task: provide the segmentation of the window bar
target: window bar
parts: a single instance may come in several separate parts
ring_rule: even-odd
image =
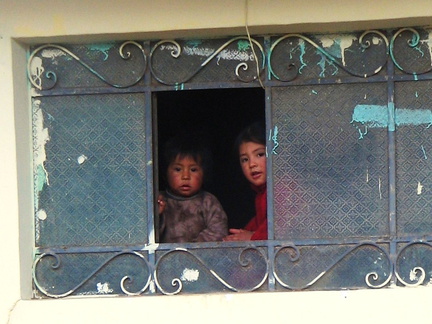
[[[387,73],[390,77],[387,83],[388,109],[388,151],[389,189],[389,212],[388,216],[389,222],[389,232],[390,236],[389,245],[389,254],[393,270],[392,277],[390,284],[393,287],[396,283],[396,278],[394,272],[397,253],[397,242],[395,238],[397,234],[396,221],[396,141],[395,126],[394,85],[394,64],[392,60],[388,60],[387,67]]]

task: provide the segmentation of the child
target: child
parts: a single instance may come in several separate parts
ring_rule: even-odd
[[[168,142],[165,148],[165,160],[168,166],[166,172],[168,187],[166,191],[161,193],[158,198],[160,221],[160,241],[166,243],[187,242],[221,241],[227,233],[227,216],[217,198],[210,193],[202,190],[202,185],[209,168],[210,158],[210,151],[195,137],[186,138],[176,137]]]
[[[265,127],[258,123],[254,123],[241,132],[237,138],[235,143],[235,147],[239,155],[240,166],[244,175],[256,192],[255,204],[256,214],[243,229],[229,229],[230,234],[225,237],[224,241],[264,240],[268,239],[267,228],[267,215],[266,164],[266,150]]]

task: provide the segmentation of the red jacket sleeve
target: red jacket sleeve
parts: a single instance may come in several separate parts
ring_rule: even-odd
[[[254,232],[250,240],[264,240],[268,239],[267,226],[267,194],[266,190],[262,190],[262,191],[258,193],[255,199],[255,203],[256,215],[248,223],[244,228],[244,229],[249,231]]]
[[[267,219],[265,219],[265,221],[260,224],[257,228],[249,229],[246,225],[245,229],[251,231],[255,232],[254,233],[251,238],[251,240],[267,240],[268,236],[267,225]],[[252,218],[251,222],[253,220]]]

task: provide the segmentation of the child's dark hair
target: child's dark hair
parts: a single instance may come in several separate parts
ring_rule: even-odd
[[[253,142],[259,144],[266,145],[266,138],[265,131],[266,131],[265,127],[265,123],[261,122],[256,122],[243,129],[242,131],[237,137],[234,143],[234,152],[237,157],[239,150],[241,144],[247,142]]]
[[[175,136],[170,139],[165,143],[164,152],[164,162],[165,170],[167,169],[170,163],[171,163],[179,156],[180,158],[189,157],[193,158],[202,167],[204,176],[204,180],[206,183],[209,179],[211,173],[212,161],[212,155],[210,150],[205,140],[200,135],[192,134],[183,135]]]

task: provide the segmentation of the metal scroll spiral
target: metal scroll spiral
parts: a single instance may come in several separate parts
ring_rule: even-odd
[[[373,288],[381,288],[385,286],[390,282],[393,268],[390,262],[390,258],[387,252],[381,248],[377,244],[366,242],[368,243],[360,243],[355,246],[351,249],[347,251],[343,254],[329,266],[317,276],[313,279],[304,285],[296,287],[287,283],[283,281],[277,273],[277,269],[275,267],[274,274],[275,278],[277,282],[285,288],[292,290],[303,290],[308,288],[314,285],[318,281],[325,275],[341,261],[350,254],[361,247],[366,246],[371,246],[377,249],[385,255],[390,264],[390,268],[388,270],[388,276],[383,282],[379,284],[373,283],[376,282],[380,279],[378,273],[374,271],[367,273],[365,277],[365,281],[368,287]],[[293,263],[300,259],[300,252],[298,247],[293,245],[287,245],[279,248],[274,256],[274,264],[276,264],[275,261],[279,253],[284,250],[288,249],[293,252],[289,254],[289,261]]]
[[[283,41],[289,39],[300,39],[311,45],[319,51],[327,60],[336,65],[349,74],[355,76],[364,78],[372,76],[380,72],[386,64],[388,55],[388,49],[389,45],[388,40],[384,34],[376,30],[369,30],[371,31],[366,31],[359,36],[359,41],[362,51],[370,49],[372,45],[370,41],[365,39],[367,35],[376,35],[385,42],[385,52],[381,59],[371,72],[366,72],[360,73],[349,69],[338,59],[326,51],[325,49],[309,38],[300,34],[288,34],[277,39],[271,46],[268,57],[268,65],[270,74],[278,80],[280,81],[287,82],[292,81],[298,77],[300,73],[300,68],[289,59],[287,69],[293,71],[293,76],[285,79],[275,73],[272,63],[272,56],[279,44]]]
[[[182,53],[182,49],[180,44],[174,40],[163,40],[155,44],[152,49],[150,55],[150,69],[153,76],[156,80],[162,84],[169,85],[176,85],[183,84],[189,81],[201,71],[211,61],[220,53],[231,44],[235,42],[235,41],[244,40],[248,42],[251,42],[250,46],[257,46],[261,54],[261,63],[259,68],[260,74],[264,70],[265,60],[264,50],[260,43],[252,38],[250,41],[248,37],[239,36],[228,41],[221,46],[215,51],[204,61],[199,65],[196,70],[187,76],[174,82],[169,81],[164,79],[158,75],[153,66],[153,59],[155,51],[160,47],[165,44],[171,44],[174,48],[170,53],[171,57],[175,59],[179,58]],[[241,76],[241,71],[247,71],[249,67],[248,63],[242,62],[237,65],[235,69],[235,74],[238,79],[243,82],[247,83],[252,82],[258,79],[259,75],[255,75],[250,79],[245,78]],[[255,60],[255,64],[258,64],[258,59],[254,54]]]
[[[408,287],[414,287],[419,286],[423,284],[426,278],[426,272],[424,268],[419,266],[413,267],[411,270],[411,275],[409,276],[411,283],[404,280],[400,274],[396,265],[395,274],[399,282]],[[397,266],[402,260],[402,254],[410,248],[417,246],[423,246],[428,248],[432,248],[432,244],[428,242],[415,241],[408,244],[398,253],[396,260]]]
[[[42,45],[34,50],[28,59],[27,70],[28,77],[32,85],[39,90],[49,90],[55,87],[57,83],[57,74],[51,70],[44,73],[47,79],[51,80],[51,86],[42,87],[42,77],[43,71],[40,71],[40,74],[33,74],[31,70],[33,60],[38,53],[45,49],[50,48],[57,49],[67,54],[101,80],[112,87],[119,88],[125,88],[130,87],[138,83],[143,77],[145,73],[147,64],[147,58],[143,48],[140,44],[134,41],[125,41],[119,48],[119,55],[124,60],[129,60],[132,56],[131,51],[125,51],[125,47],[129,45],[136,46],[139,50],[143,60],[142,69],[133,80],[125,84],[118,84],[111,82],[90,66],[84,62],[76,55],[65,47],[59,45],[53,44]]]
[[[215,278],[227,288],[233,291],[238,292],[242,291],[243,292],[253,291],[257,289],[262,286],[267,279],[268,275],[268,263],[266,258],[260,250],[254,247],[247,247],[240,252],[238,261],[242,267],[247,267],[250,263],[250,259],[249,261],[245,253],[252,251],[258,252],[260,256],[266,263],[266,270],[264,275],[261,279],[256,285],[251,288],[247,289],[239,289],[233,286],[228,283],[223,279],[213,270],[209,268],[203,260],[191,252],[186,249],[182,248],[178,248],[171,250],[167,252],[160,258],[156,264],[155,269],[154,275],[155,281],[157,287],[163,294],[168,295],[175,295],[181,292],[183,288],[183,284],[180,278],[172,278],[171,284],[175,289],[172,291],[168,291],[162,287],[158,278],[158,271],[161,263],[164,258],[173,253],[185,253],[192,256],[195,259],[202,265],[207,268],[211,275]]]
[[[151,280],[151,267],[147,260],[145,259],[143,255],[133,251],[124,251],[116,254],[110,258],[89,275],[80,283],[73,288],[63,293],[59,294],[52,294],[40,284],[38,278],[37,273],[38,263],[43,259],[50,258],[54,258],[50,268],[54,271],[61,267],[61,263],[60,256],[55,253],[46,253],[42,254],[34,261],[33,268],[33,280],[35,285],[39,291],[48,297],[55,298],[59,298],[66,297],[72,294],[76,291],[81,287],[93,277],[103,268],[117,258],[124,255],[131,255],[136,257],[146,265],[148,272],[148,277],[146,282],[142,288],[137,291],[130,291],[126,288],[126,284],[132,282],[133,278],[127,275],[123,276],[120,282],[120,287],[123,293],[129,296],[139,295],[146,291],[150,284]]]
[[[421,44],[420,33],[416,30],[412,28],[402,28],[395,33],[392,38],[390,44],[390,55],[393,62],[398,69],[407,74],[418,75],[427,73],[432,71],[432,61],[425,70],[421,71],[414,71],[402,66],[402,63],[396,59],[395,51],[394,49],[397,38],[403,33],[407,32],[412,33],[412,38],[407,41],[407,45],[414,50],[422,51],[417,47]]]

